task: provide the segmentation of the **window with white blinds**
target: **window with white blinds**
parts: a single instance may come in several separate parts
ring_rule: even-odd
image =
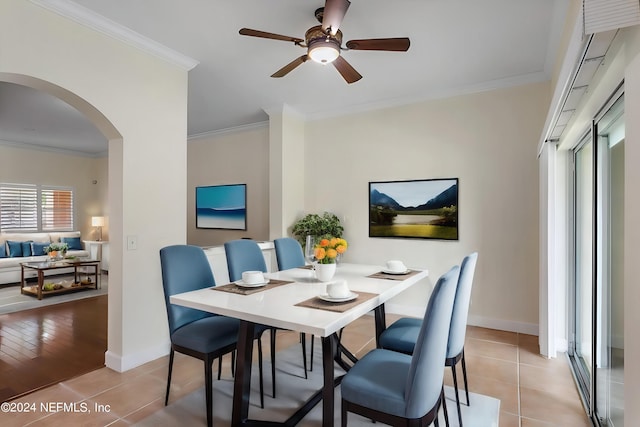
[[[64,188],[44,186],[13,184],[0,184],[0,230],[5,231],[65,231],[74,229],[74,203],[73,190],[69,188]]]
[[[60,230],[73,230],[73,191],[68,189],[41,188],[41,230],[45,231]]]
[[[0,185],[0,230],[38,231],[38,224],[37,187],[33,186],[24,186]]]

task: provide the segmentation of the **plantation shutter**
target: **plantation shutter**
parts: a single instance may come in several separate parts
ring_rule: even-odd
[[[69,230],[73,230],[73,191],[68,189],[44,188],[41,191],[42,230],[55,230],[60,231]]]
[[[0,230],[38,231],[37,188],[34,186],[0,185]]]

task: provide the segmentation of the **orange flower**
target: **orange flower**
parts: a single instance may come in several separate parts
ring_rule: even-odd
[[[342,254],[346,252],[348,246],[345,239],[333,237],[323,238],[316,244],[314,252],[316,260],[321,264],[330,263],[334,263],[339,254]]]

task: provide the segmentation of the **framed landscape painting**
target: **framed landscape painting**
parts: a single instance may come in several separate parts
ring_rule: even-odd
[[[247,230],[246,213],[246,184],[235,184],[233,185],[223,185],[200,187],[196,187],[196,228]]]
[[[458,178],[450,178],[446,179],[432,179],[401,181],[369,182],[369,237],[438,239],[445,240],[458,240]]]

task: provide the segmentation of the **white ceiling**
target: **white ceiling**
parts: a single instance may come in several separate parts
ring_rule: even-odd
[[[238,30],[243,27],[302,38],[307,29],[318,24],[314,16],[315,9],[324,5],[322,0],[307,1],[295,0],[75,0],[76,7],[86,8],[199,62],[189,73],[188,132],[190,136],[268,121],[266,110],[287,105],[312,120],[317,118],[549,79],[569,0],[353,0],[341,27],[345,40],[369,38],[410,37],[411,46],[408,52],[343,51],[342,55],[364,78],[348,85],[333,67],[306,62],[281,79],[270,78],[271,74],[306,51],[292,43],[238,35]],[[0,141],[54,147],[95,155],[106,152],[106,139],[77,112],[58,99],[22,86],[0,82]]]

